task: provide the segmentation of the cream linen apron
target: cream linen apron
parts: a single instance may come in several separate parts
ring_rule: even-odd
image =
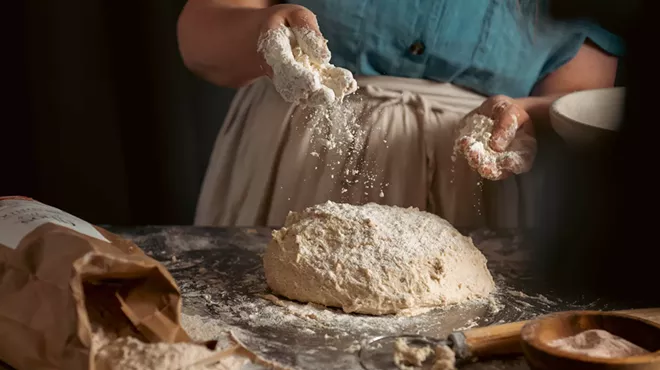
[[[215,145],[198,202],[195,224],[209,226],[282,226],[289,211],[297,211],[328,200],[358,204],[370,202],[401,206],[411,206],[437,214],[458,227],[473,228],[488,226],[493,228],[522,226],[523,203],[518,179],[512,178],[497,182],[482,181],[461,157],[452,162],[453,144],[459,119],[485,101],[483,96],[450,84],[413,79],[382,76],[358,78],[359,91],[346,98],[341,109],[314,109],[286,103],[277,93],[269,79],[263,78],[239,90],[233,101]]]

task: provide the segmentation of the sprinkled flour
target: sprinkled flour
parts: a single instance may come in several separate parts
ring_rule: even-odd
[[[282,27],[269,30],[259,38],[257,51],[262,53],[267,63],[273,70],[272,78],[276,89],[286,102],[310,105],[324,105],[343,100],[344,96],[356,92],[357,84],[350,71],[330,64],[331,54],[327,47],[327,40],[311,29]]]
[[[194,341],[201,342],[212,340],[218,340],[218,345],[224,348],[232,345],[229,338],[229,330],[232,328],[221,321],[211,318],[194,315],[180,314],[181,325],[186,332]]]
[[[464,156],[467,160],[469,165],[474,169],[485,179],[496,180],[502,176],[504,171],[508,171],[518,174],[528,171],[531,167],[533,156],[525,155],[531,149],[530,142],[534,142],[534,138],[519,130],[507,151],[499,152],[492,149],[489,144],[494,126],[494,121],[486,116],[478,114],[471,114],[464,118],[463,125],[455,142],[454,153]]]
[[[338,104],[309,108],[302,127],[294,127],[309,143],[310,160],[318,163],[315,169],[318,173],[311,176],[330,177],[334,182],[341,185],[339,199],[343,202],[352,203],[359,203],[364,199],[372,200],[384,197],[390,183],[383,181],[384,168],[373,158],[367,158],[364,154],[366,145],[370,145],[369,137],[375,130],[365,128],[361,123],[365,115],[369,113],[362,99],[362,95],[356,94]],[[387,149],[389,144],[385,142],[380,145]]]
[[[201,345],[186,343],[178,343],[174,344],[158,343],[149,344],[132,337],[124,337],[112,341],[100,349],[96,355],[95,361],[99,369],[118,370],[177,369],[186,368],[192,370],[210,369],[203,366],[190,366],[201,360],[213,356],[213,351]]]
[[[382,169],[370,165],[361,155],[368,134],[359,123],[363,113],[360,108],[361,97],[357,97],[349,103],[343,99],[357,90],[357,83],[350,71],[330,65],[331,54],[327,47],[327,41],[313,30],[300,28],[288,28],[283,26],[266,32],[260,39],[258,48],[273,70],[273,82],[276,89],[285,100],[292,103],[299,103],[309,106],[304,127],[295,127],[304,135],[309,135],[309,154],[320,162],[315,169],[342,185],[339,196],[346,201],[368,197],[373,191],[381,198],[385,197],[385,190],[390,185],[379,180]]]

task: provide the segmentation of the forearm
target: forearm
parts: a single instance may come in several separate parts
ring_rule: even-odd
[[[526,109],[533,122],[540,124],[549,123],[549,110],[553,102],[562,96],[572,92],[590,89],[613,87],[615,82],[618,59],[604,52],[587,41],[580,49],[573,59],[541,80],[533,89],[532,96],[525,98],[517,99],[519,104]]]
[[[179,47],[184,63],[190,70],[217,85],[233,87],[239,87],[264,74],[263,66],[265,63],[257,52],[257,43],[264,14],[264,8],[268,6],[268,1],[205,0],[189,0],[179,18],[178,27],[178,37]]]
[[[541,96],[533,96],[516,99],[516,103],[518,104],[529,114],[531,121],[538,125],[550,124],[549,115],[550,107],[554,101],[565,94],[558,93],[557,94],[553,94]]]

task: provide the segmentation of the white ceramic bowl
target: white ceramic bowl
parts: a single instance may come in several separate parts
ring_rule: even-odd
[[[601,141],[611,139],[619,129],[623,118],[625,93],[625,87],[585,90],[565,95],[554,102],[550,109],[550,120],[553,128],[568,144],[581,147],[594,145]]]

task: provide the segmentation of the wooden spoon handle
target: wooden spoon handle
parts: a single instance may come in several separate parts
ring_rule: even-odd
[[[521,329],[528,321],[517,322],[471,329],[461,332],[454,333],[449,336],[453,349],[456,354],[457,358],[466,359],[482,358],[500,355],[522,354],[521,339]]]
[[[457,358],[468,360],[476,358],[484,358],[494,356],[522,354],[521,337],[520,333],[522,328],[528,321],[517,322],[471,329],[461,332],[457,332],[450,335],[449,339],[456,354]],[[615,311],[612,313],[624,314],[660,323],[660,308],[648,308],[646,309],[638,309]]]

